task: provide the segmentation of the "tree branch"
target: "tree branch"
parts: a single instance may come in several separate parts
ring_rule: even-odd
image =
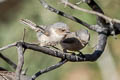
[[[119,20],[115,20],[115,21],[113,20],[113,22],[111,20],[112,20],[112,18],[110,19],[108,18],[109,23],[106,22],[107,17],[104,15],[104,13],[100,7],[99,6],[94,0],[85,0],[85,1],[92,8],[93,11],[90,11],[91,13],[96,14],[98,16],[97,22],[98,22],[98,25],[94,25],[94,26],[98,27],[98,26],[101,27],[101,26],[108,29],[108,35],[117,35],[117,34],[120,34],[120,23],[119,23],[120,21]],[[81,10],[89,13],[89,10],[84,9],[80,8],[68,2],[65,3],[66,4],[68,3],[71,7],[73,6],[74,7],[76,8],[77,7],[77,9],[80,9]],[[95,28],[97,29],[96,32],[98,32],[99,33],[100,31],[97,31],[97,30],[102,30],[102,29]],[[111,26],[111,23],[112,23],[112,26]],[[106,18],[104,18],[105,16]],[[99,15],[99,14],[101,14]],[[101,15],[103,15],[101,16]],[[105,31],[103,30],[103,31]],[[103,16],[103,17],[102,16]],[[92,26],[93,26],[93,25]],[[92,27],[93,28],[93,27]],[[90,29],[90,28],[89,28]],[[93,29],[94,30],[94,29]],[[113,32],[114,32],[114,33]]]
[[[16,71],[16,80],[20,80],[20,77],[22,69],[24,62],[24,52],[21,44],[17,44],[18,57],[18,63]]]
[[[16,70],[17,66],[17,65],[8,58],[3,55],[2,54],[1,52],[0,54],[0,58],[1,58],[10,65],[12,66],[12,68]]]
[[[70,15],[61,11],[56,9],[49,5],[43,0],[40,0],[40,2],[44,8],[45,8],[51,11],[52,12],[53,12],[59,15],[74,21],[88,28],[89,29],[94,30],[92,31],[97,31],[95,27],[94,29],[95,25],[91,25],[81,20],[76,17]]]
[[[92,53],[94,54],[87,54],[85,55],[86,59],[86,61],[96,61],[101,55],[104,51],[106,44],[107,40],[107,36],[105,34],[101,34],[101,32],[98,37],[98,43],[94,52]]]
[[[98,13],[104,14],[103,10],[102,10],[98,4],[93,0],[89,0],[89,2],[86,0],[86,3],[90,6],[93,11],[100,12]],[[104,18],[103,20],[103,18],[98,16],[98,17],[97,21],[99,25],[103,24],[101,25],[106,25],[106,22]]]
[[[118,23],[114,23],[116,24],[113,24],[116,36],[118,34],[120,34],[120,24]]]
[[[95,11],[89,10],[82,8],[79,7],[65,0],[61,0],[61,2],[69,6],[74,9],[82,11],[88,13],[96,15],[103,18],[104,19],[109,22],[118,23],[120,23],[120,20],[116,19],[113,19],[100,13]]]
[[[106,43],[107,39],[107,35],[102,33],[99,33],[98,38],[98,43],[96,48],[94,52],[92,53],[94,54],[84,54],[84,56],[78,55],[72,55],[68,53],[64,53],[60,51],[55,51],[48,48],[39,46],[35,44],[32,44],[24,42],[17,42],[17,45],[16,46],[20,45],[19,46],[18,51],[19,55],[21,55],[22,58],[19,58],[20,61],[23,61],[21,62],[22,64],[24,59],[23,58],[23,52],[22,48],[23,46],[23,48],[28,49],[35,50],[33,51],[43,52],[43,54],[51,55],[52,56],[63,59],[63,60],[66,59],[69,61],[74,62],[90,61],[94,61],[98,59],[104,50]],[[20,46],[21,46],[22,46],[21,48]]]
[[[34,80],[39,76],[45,73],[53,70],[61,66],[67,62],[66,58],[65,60],[62,60],[56,64],[49,67],[45,69],[39,71],[32,76],[32,80]]]
[[[88,3],[87,0],[86,1],[87,3],[93,10],[103,14],[105,13],[103,11],[98,4],[93,0],[90,0]],[[110,24],[107,24],[105,20],[106,19],[102,19],[104,18],[98,16],[98,20],[97,20],[99,25],[101,25],[102,23],[103,27],[107,27],[108,29],[108,34],[111,35],[111,33]],[[120,34],[120,24],[118,23],[114,23],[113,26],[115,33],[115,35]]]
[[[1,48],[0,47],[0,51],[2,51],[9,48],[16,46],[16,44],[17,42],[10,44]]]
[[[104,50],[106,43],[107,39],[107,35],[102,33],[100,33],[98,37],[99,38],[98,43],[96,49],[93,53],[94,54],[88,54],[90,55],[86,54],[84,56],[72,55],[68,53],[64,53],[59,51],[55,51],[48,48],[39,46],[37,45],[24,42],[25,43],[21,42],[16,43],[19,44],[20,44],[24,47],[22,48],[30,49],[36,51],[43,52],[43,54],[45,54],[49,55],[63,59],[67,59],[68,61],[75,62],[89,61],[93,61],[94,59],[94,61],[98,59]]]

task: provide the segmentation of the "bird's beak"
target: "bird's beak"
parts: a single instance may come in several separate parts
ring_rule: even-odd
[[[71,31],[67,32],[65,33],[71,33],[69,32]]]

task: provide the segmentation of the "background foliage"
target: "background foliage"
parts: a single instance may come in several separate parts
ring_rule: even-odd
[[[18,41],[22,39],[24,28],[26,28],[26,34],[25,41],[27,42],[36,43],[37,41],[36,35],[34,31],[19,22],[20,19],[24,19],[26,18],[31,20],[37,24],[41,25],[47,25],[60,21],[65,23],[69,25],[71,30],[71,31],[75,31],[85,27],[77,23],[60,16],[47,10],[43,8],[38,0],[0,0],[0,2],[3,1],[5,2],[0,3],[0,47]],[[87,62],[73,63],[69,62],[61,67],[51,72],[45,74],[39,77],[37,80],[74,80],[120,80],[120,61],[119,63],[120,57],[120,35],[117,36],[117,40],[112,37],[109,37],[106,49],[102,56],[101,55],[100,59],[95,62],[91,63],[92,62]],[[28,71],[27,73],[28,75],[32,75],[34,73],[39,70],[47,67],[58,62],[60,60],[59,59],[33,51],[29,50],[27,50],[25,54],[25,60],[24,69],[28,67]],[[65,7],[63,7],[65,6],[58,1],[60,0],[46,0],[48,3],[54,7],[67,13],[75,16],[91,24],[95,24],[96,22],[96,16],[92,15]],[[105,15],[110,16],[110,17],[120,19],[120,14],[119,16],[120,10],[120,0],[94,0],[98,3],[105,13]],[[89,30],[91,34],[91,39],[89,44],[86,48],[82,50],[85,53],[92,53],[97,42],[97,33],[94,32]],[[10,59],[16,63],[17,63],[17,53],[16,48],[12,48],[3,52],[5,56],[9,57]],[[1,59],[0,60],[0,66],[1,66],[11,71],[14,71],[8,64]],[[88,9],[91,9],[87,5],[83,3],[78,6]],[[79,0],[69,0],[70,2],[75,3],[81,1]]]

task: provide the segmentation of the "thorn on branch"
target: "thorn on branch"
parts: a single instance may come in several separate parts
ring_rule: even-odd
[[[26,74],[28,70],[28,68],[24,69],[21,73],[22,75],[26,75]]]
[[[84,2],[81,0],[78,2],[74,4],[76,5],[78,5]]]
[[[26,29],[24,28],[23,36],[22,41],[23,42],[24,42],[26,33]]]

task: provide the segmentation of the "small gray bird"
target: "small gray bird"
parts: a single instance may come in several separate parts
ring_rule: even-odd
[[[60,42],[60,43],[62,47],[64,52],[67,52],[67,50],[74,51],[78,51],[78,52],[85,47],[88,43],[90,39],[90,33],[89,35],[88,30],[83,29],[75,32],[72,32],[66,36],[67,37]]]
[[[25,19],[22,19],[21,22],[27,25],[37,32],[37,37],[39,41],[41,47],[42,46],[55,46],[57,44],[67,36],[67,34],[69,34],[70,33],[68,25],[62,22],[58,22],[48,26],[38,26],[37,28],[37,25],[29,20]]]

